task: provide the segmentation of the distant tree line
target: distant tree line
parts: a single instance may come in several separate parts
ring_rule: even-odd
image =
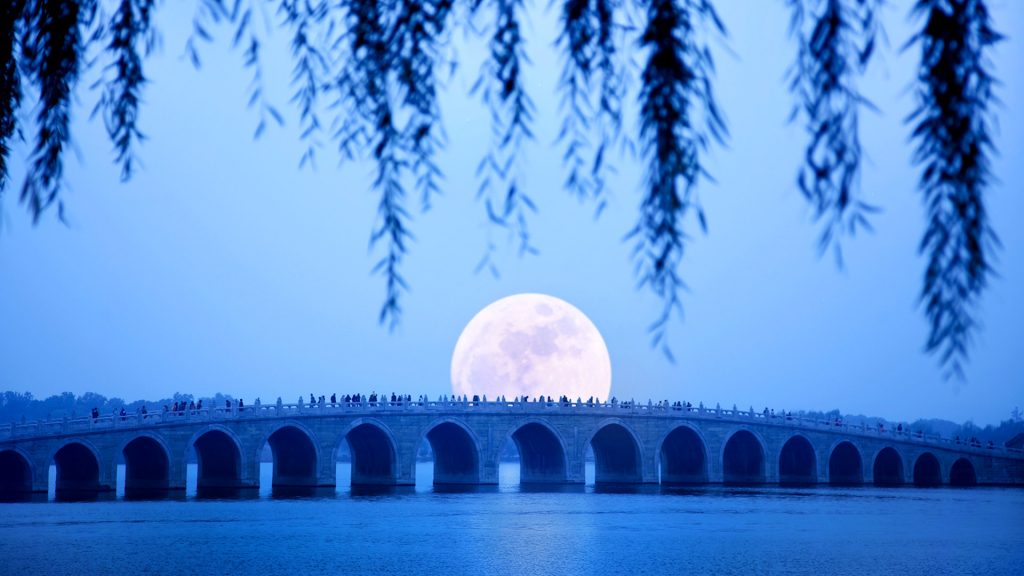
[[[842,414],[840,410],[834,409],[826,412],[818,411],[794,411],[791,416],[827,421],[834,421],[838,418],[847,424],[858,425],[863,424],[872,429],[876,429],[880,423],[889,431],[902,424],[904,430],[913,433],[921,432],[926,435],[936,435],[947,438],[959,437],[965,440],[974,437],[984,443],[991,441],[997,445],[1001,445],[1018,434],[1024,432],[1024,421],[1017,416],[1016,408],[1009,419],[1001,421],[998,425],[988,425],[981,427],[969,420],[961,424],[942,419],[919,419],[912,421],[891,421],[884,418],[861,415]]]
[[[133,414],[145,405],[149,411],[161,410],[164,405],[171,406],[176,402],[202,401],[207,406],[223,406],[226,400],[234,400],[232,396],[219,393],[211,397],[199,397],[191,394],[175,393],[172,397],[153,400],[137,400],[129,401],[116,397],[109,398],[98,393],[88,392],[78,396],[70,392],[66,392],[43,399],[38,399],[30,392],[5,391],[0,398],[0,423],[81,417],[88,416],[93,408],[97,408],[102,416],[118,412],[124,408],[128,414]]]

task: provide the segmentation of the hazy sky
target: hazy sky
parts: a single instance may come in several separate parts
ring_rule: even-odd
[[[287,114],[287,125],[252,141],[257,115],[245,107],[250,76],[224,30],[216,44],[203,48],[204,66],[197,72],[182,55],[194,2],[163,2],[156,17],[164,48],[149,59],[142,126],[149,139],[141,150],[144,167],[129,184],[121,184],[101,121],[87,121],[97,94],[88,90],[96,72],[88,73],[79,86],[74,131],[79,155],[67,155],[65,198],[71,225],[64,228],[52,215],[34,229],[14,190],[6,197],[0,247],[0,389],[29,390],[38,397],[66,391],[155,399],[179,392],[293,400],[300,395],[361,392],[450,393],[450,357],[461,330],[474,314],[491,301],[516,292],[545,292],[569,301],[586,313],[603,333],[611,355],[613,395],[783,409],[832,409],[909,420],[923,416],[996,423],[1024,402],[1024,209],[1024,108],[1024,2],[991,1],[996,27],[1010,37],[993,54],[1002,98],[994,169],[999,179],[987,196],[989,212],[1004,245],[980,314],[982,323],[963,385],[943,380],[936,359],[922,354],[927,327],[917,303],[924,261],[916,252],[924,221],[904,118],[914,105],[909,89],[918,53],[898,51],[911,33],[907,0],[890,2],[883,18],[890,37],[861,87],[883,112],[863,114],[862,137],[868,156],[861,183],[869,199],[885,209],[874,221],[876,232],[846,243],[844,272],[815,252],[817,230],[793,181],[805,141],[802,127],[785,123],[792,103],[783,79],[795,47],[786,35],[788,14],[780,2],[716,1],[731,34],[718,53],[717,92],[731,131],[728,148],[713,151],[707,166],[718,182],[699,189],[710,222],[707,236],[693,235],[681,271],[691,290],[684,298],[686,317],[671,328],[675,365],[650,348],[646,327],[659,311],[658,301],[635,286],[625,235],[637,217],[643,166],[622,159],[610,188],[610,207],[599,219],[562,189],[556,89],[561,60],[552,46],[558,13],[532,1],[527,82],[537,105],[536,142],[525,151],[524,182],[541,211],[530,223],[541,256],[519,258],[503,232],[487,226],[473,171],[489,140],[488,113],[468,92],[478,69],[481,42],[459,43],[464,63],[445,89],[443,112],[450,143],[439,159],[448,179],[433,211],[414,216],[415,241],[403,270],[413,289],[404,299],[404,321],[393,335],[376,324],[384,283],[369,272],[377,257],[367,252],[376,206],[367,163],[336,167],[335,156],[325,149],[317,171],[298,170],[297,115],[288,108],[290,67],[286,34],[274,29],[266,53],[267,96]],[[499,244],[500,280],[473,271],[489,239]],[[24,145],[12,157],[18,187],[27,158]]]

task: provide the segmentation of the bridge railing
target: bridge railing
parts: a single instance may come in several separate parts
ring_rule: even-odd
[[[130,414],[117,414],[44,420],[0,425],[0,439],[63,435],[111,429],[146,427],[195,421],[218,421],[242,419],[290,417],[352,413],[402,412],[498,412],[561,413],[573,411],[619,415],[630,414],[673,417],[680,416],[702,419],[724,419],[734,421],[754,421],[758,424],[803,429],[826,430],[859,436],[891,438],[900,441],[953,447],[987,453],[998,452],[1018,455],[1024,454],[1022,450],[914,432],[835,420],[825,420],[768,411],[741,410],[683,404],[625,401],[619,402],[473,401],[451,400],[382,400],[375,401],[255,404],[247,406],[203,407],[175,411],[169,410]]]

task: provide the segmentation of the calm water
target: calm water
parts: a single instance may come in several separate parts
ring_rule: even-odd
[[[591,486],[560,492],[519,492],[517,466],[502,466],[500,487],[482,492],[436,493],[429,488],[430,463],[417,469],[423,485],[386,494],[361,495],[341,486],[337,493],[310,498],[277,499],[267,490],[241,500],[116,501],[84,503],[0,504],[0,574],[439,574],[447,576],[570,574],[602,575],[715,574],[891,574],[1020,575],[1024,569],[1024,489],[710,489],[670,492],[655,488],[632,493],[600,493]],[[339,464],[339,478],[348,478],[348,466]],[[270,467],[264,466],[263,482],[269,485]]]

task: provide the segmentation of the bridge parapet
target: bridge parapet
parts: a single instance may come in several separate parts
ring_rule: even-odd
[[[932,446],[972,453],[1024,458],[1024,450],[994,445],[990,446],[935,435],[855,424],[764,412],[702,406],[674,406],[666,402],[644,404],[631,401],[610,403],[523,401],[479,401],[431,400],[397,401],[271,404],[209,408],[116,415],[54,419],[0,426],[0,442],[64,436],[92,432],[135,429],[206,422],[214,423],[251,419],[281,419],[409,413],[483,414],[492,413],[535,415],[568,414],[604,415],[609,417],[638,416],[679,419],[717,420],[739,424],[750,424],[806,431],[824,431],[842,435]]]

